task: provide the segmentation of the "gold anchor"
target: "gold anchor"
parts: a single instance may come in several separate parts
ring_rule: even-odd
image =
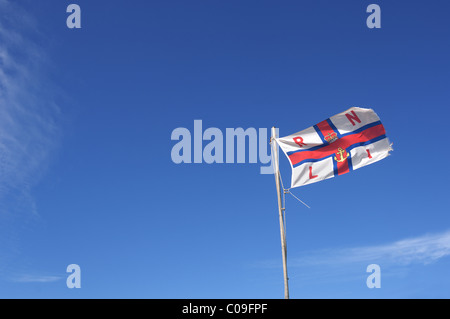
[[[337,162],[341,162],[345,161],[348,156],[347,152],[343,149],[339,147],[337,152],[336,155],[338,155],[339,155],[340,159],[337,159],[337,156],[334,157],[334,158]],[[344,156],[345,153],[345,158]]]

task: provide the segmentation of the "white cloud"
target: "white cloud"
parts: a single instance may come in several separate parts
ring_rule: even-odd
[[[16,2],[5,0],[0,0],[0,188],[0,276],[5,277],[2,273],[7,273],[9,269],[16,269],[17,256],[21,254],[21,246],[22,234],[33,227],[32,221],[39,217],[32,191],[46,171],[50,161],[50,157],[60,141],[60,130],[59,126],[60,110],[54,102],[56,90],[54,85],[48,79],[48,72],[49,60],[40,44],[43,36],[38,33],[37,21]],[[52,280],[48,277],[43,280]]]
[[[59,135],[57,120],[59,113],[58,109],[52,101],[50,84],[46,79],[41,67],[46,64],[45,52],[31,39],[38,36],[34,31],[32,19],[17,6],[8,1],[2,0],[0,4],[0,40],[2,44],[0,48],[0,189],[0,200],[8,197],[8,202],[17,197],[18,206],[6,205],[3,200],[0,209],[0,213],[15,211],[23,208],[24,202],[28,203],[28,210],[34,210],[34,204],[31,200],[30,189],[35,185],[45,168],[50,152],[55,145]]]
[[[427,234],[416,237],[408,238],[389,243],[379,245],[363,246],[343,248],[330,247],[330,248],[312,251],[293,252],[292,246],[288,253],[288,269],[304,267],[335,269],[340,268],[345,268],[352,265],[361,264],[368,265],[374,263],[382,265],[384,267],[395,266],[404,267],[413,264],[421,264],[426,265],[437,261],[442,258],[450,255],[450,230],[444,232],[431,234]],[[277,268],[281,267],[281,260],[270,260],[257,263],[257,267],[272,268]]]
[[[356,247],[303,253],[304,257],[293,258],[289,264],[291,267],[348,264],[364,262],[369,263],[377,263],[385,265],[399,265],[403,266],[415,263],[428,264],[436,261],[443,257],[450,255],[450,231],[433,234],[428,234],[413,238],[409,238],[381,245]]]
[[[54,282],[62,279],[62,277],[60,276],[37,275],[36,275],[21,275],[11,279],[11,281],[15,282],[28,283],[43,283]]]

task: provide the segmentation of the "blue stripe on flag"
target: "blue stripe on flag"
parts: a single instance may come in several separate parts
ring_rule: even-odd
[[[335,132],[336,132],[338,138],[341,138],[341,135],[336,127],[332,122],[329,117],[327,120],[326,120],[329,125],[333,130]]]
[[[333,159],[333,168],[334,176],[338,176],[338,174],[337,161]]]
[[[360,146],[363,146],[371,144],[377,142],[386,138],[386,135],[382,135],[380,136],[365,142],[356,143],[348,147],[347,150],[349,152],[353,149]]]
[[[320,129],[319,129],[317,125],[315,125],[313,126],[320,138],[321,138],[322,142],[323,143],[329,144],[328,143],[324,138],[324,137]]]
[[[340,136],[342,137],[350,135],[359,133],[369,128],[382,124],[381,121],[375,121],[377,122],[370,123],[366,125],[365,125],[358,129],[354,131],[343,134]]]
[[[353,168],[351,155],[350,151],[347,151],[348,156],[347,158],[349,170],[349,172],[353,171]]]
[[[288,156],[294,153],[305,151],[314,151],[321,148],[326,145],[320,144],[322,145],[318,145],[307,149],[303,149],[292,151],[286,153]]]
[[[294,168],[302,164],[307,163],[312,163],[321,161],[331,157],[335,156],[334,152],[333,154],[326,156],[322,158],[316,159],[307,159],[293,166]]]

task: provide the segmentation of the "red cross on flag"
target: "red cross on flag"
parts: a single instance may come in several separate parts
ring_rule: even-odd
[[[275,139],[289,160],[292,168],[291,188],[301,186],[347,173],[351,171],[378,161],[387,157],[392,149],[386,134],[385,129],[376,113],[371,109],[353,107],[315,125],[297,133],[284,137]]]

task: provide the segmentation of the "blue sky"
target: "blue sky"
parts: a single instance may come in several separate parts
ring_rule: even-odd
[[[445,145],[448,136],[450,53],[447,1],[190,1],[112,1],[0,0],[0,298],[283,298],[283,281],[276,193],[273,175],[259,175],[261,163],[221,164],[173,164],[171,132],[181,126],[193,132],[194,120],[202,120],[203,128],[279,128],[281,137],[294,133],[354,106],[373,108],[381,118],[395,150],[389,158],[349,174],[291,190],[312,208],[306,208],[290,196],[286,197],[288,265],[291,298],[450,298],[450,227],[448,187],[450,150]],[[66,28],[66,7],[73,2],[81,7],[81,29]],[[366,7],[373,2],[381,7],[381,29],[368,29]],[[81,269],[81,289],[68,289],[66,283],[68,264],[78,264]],[[367,265],[381,265],[381,289],[366,287]],[[289,183],[290,166],[281,153],[280,164],[284,183]]]

